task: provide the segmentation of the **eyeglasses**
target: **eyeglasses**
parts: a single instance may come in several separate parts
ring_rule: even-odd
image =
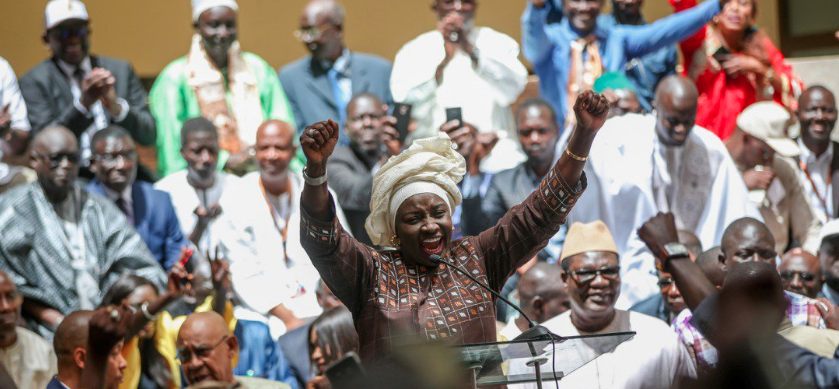
[[[136,151],[128,151],[128,152],[117,154],[103,154],[94,156],[94,159],[98,162],[104,165],[111,166],[115,166],[120,158],[122,159],[124,163],[134,162],[137,156]]]
[[[84,38],[90,33],[89,26],[80,26],[78,27],[58,27],[50,31],[53,36],[60,40],[66,40],[73,36],[81,38]]]
[[[307,28],[294,31],[294,35],[300,42],[307,43],[314,41],[320,38],[324,32],[328,31],[328,30],[334,26],[328,25],[321,26],[315,26]]]
[[[80,156],[78,152],[73,153],[57,153],[45,155],[43,154],[35,154],[37,157],[45,159],[48,163],[51,169],[55,169],[66,159],[69,163],[74,165],[79,163],[80,159]]]
[[[664,277],[666,278],[661,278],[657,283],[660,289],[667,289],[673,285],[674,285],[675,281],[672,278],[668,277]]]
[[[444,11],[461,10],[470,11],[474,9],[475,5],[475,0],[444,0],[441,5]]]
[[[178,350],[178,355],[175,357],[180,364],[189,363],[194,356],[200,359],[205,359],[209,357],[216,348],[217,348],[229,338],[229,335],[224,335],[221,339],[217,344],[211,347],[206,346],[202,347],[186,347],[182,349]]]
[[[611,266],[609,267],[604,267],[600,269],[587,269],[571,271],[567,272],[574,277],[579,284],[586,284],[591,282],[598,276],[611,281],[617,279],[620,273],[620,266]]]
[[[780,272],[780,277],[785,281],[792,281],[796,275],[804,282],[811,282],[816,279],[816,275],[808,272],[802,271],[796,271],[789,270]]]

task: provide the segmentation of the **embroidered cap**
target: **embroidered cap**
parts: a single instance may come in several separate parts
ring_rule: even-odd
[[[590,223],[573,223],[567,232],[565,243],[560,256],[560,263],[566,259],[575,255],[587,252],[610,252],[619,255],[615,242],[611,233],[607,226],[602,221],[598,220]]]
[[[45,12],[45,29],[49,30],[67,20],[75,19],[80,20],[89,21],[89,17],[85,5],[81,2],[77,0],[52,0],[47,4]]]

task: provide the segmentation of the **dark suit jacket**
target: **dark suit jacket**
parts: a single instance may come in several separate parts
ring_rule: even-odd
[[[493,176],[486,194],[482,203],[482,208],[492,226],[504,216],[509,209],[523,202],[538,186],[541,182],[541,178],[530,177],[534,174],[529,171],[525,164],[525,162],[511,169],[505,170],[498,173]]]
[[[343,210],[350,230],[357,240],[368,245],[373,244],[364,226],[366,219],[370,213],[370,204],[373,178],[372,167],[366,165],[351,146],[342,146],[336,148],[333,154],[328,161],[329,186],[334,191]]]
[[[70,82],[59,66],[56,59],[49,59],[42,62],[25,74],[20,80],[20,88],[29,112],[29,118],[32,128],[32,136],[42,129],[50,125],[61,125],[67,127],[78,137],[93,123],[93,117],[88,118],[74,107]],[[123,122],[117,123],[128,131],[136,141],[143,145],[154,145],[156,134],[155,123],[147,104],[147,94],[130,64],[124,60],[90,55],[93,68],[99,67],[109,70],[115,78],[116,95],[128,103],[130,109]]]
[[[279,77],[294,114],[298,130],[301,134],[306,126],[316,122],[331,119],[338,120],[339,116],[331,85],[327,77],[327,69],[323,69],[318,61],[313,61],[310,55],[283,67],[279,72]],[[390,105],[392,100],[389,84],[392,65],[389,61],[377,56],[362,53],[350,52],[350,73],[353,95],[364,92],[369,92],[379,97],[383,103]]]
[[[284,354],[287,356],[289,364],[302,389],[304,388],[307,382],[313,378],[313,369],[309,353],[308,336],[311,328],[311,324],[307,324],[288,332],[280,337],[278,342]]]
[[[657,293],[652,296],[631,306],[628,310],[655,317],[660,319],[669,325],[671,324],[669,320],[670,312],[665,305],[661,293]]]
[[[188,245],[188,241],[183,235],[169,194],[153,188],[151,184],[137,180],[132,187],[132,196],[135,228],[140,236],[162,267],[167,270],[179,260],[181,247]],[[86,188],[89,192],[107,197],[101,183],[94,179]]]

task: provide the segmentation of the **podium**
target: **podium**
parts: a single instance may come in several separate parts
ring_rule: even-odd
[[[505,342],[459,345],[455,347],[459,360],[471,373],[471,387],[476,388],[481,387],[535,382],[540,389],[543,381],[552,382],[563,378],[603,354],[613,350],[622,343],[634,337],[635,332],[620,332],[618,333],[561,337],[550,335],[531,340],[517,340]]]

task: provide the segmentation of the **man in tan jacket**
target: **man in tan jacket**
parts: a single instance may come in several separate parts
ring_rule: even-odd
[[[814,254],[818,251],[818,237],[822,224],[813,211],[799,176],[794,158],[800,153],[798,146],[788,135],[791,122],[790,114],[781,106],[773,102],[760,102],[748,107],[738,118],[736,131],[724,142],[743,175],[744,180],[750,192],[750,197],[758,207],[765,222],[774,236],[776,243],[775,248],[778,253],[784,253],[791,245],[799,245],[805,250]]]

